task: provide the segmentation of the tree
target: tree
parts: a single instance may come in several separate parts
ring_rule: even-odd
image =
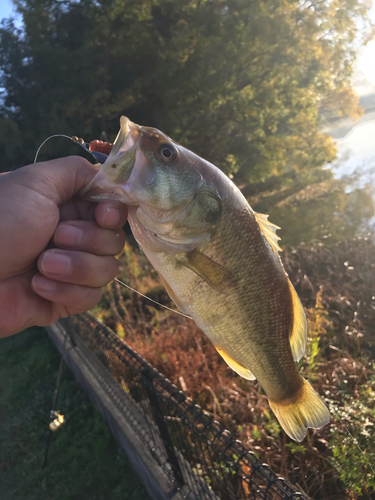
[[[357,32],[357,21],[362,20],[367,34],[370,28],[365,3],[360,0],[252,0],[85,0],[78,2],[64,2],[57,0],[14,0],[23,21],[23,30],[16,30],[11,21],[4,23],[0,32],[0,54],[1,83],[6,90],[0,114],[16,123],[25,149],[23,156],[14,160],[24,162],[47,135],[60,132],[96,139],[103,129],[113,135],[117,132],[119,115],[125,114],[138,123],[157,127],[218,166],[240,183],[263,181],[272,176],[319,167],[334,158],[335,150],[332,140],[319,131],[319,109],[335,113],[358,113],[357,98],[349,89],[354,57],[353,42]],[[52,154],[63,154],[67,146],[59,146]]]

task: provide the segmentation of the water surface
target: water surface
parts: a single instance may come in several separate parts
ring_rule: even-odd
[[[365,189],[371,192],[375,204],[375,111],[364,115],[357,123],[351,122],[351,128],[348,120],[341,126],[329,131],[330,135],[336,140],[337,150],[337,160],[330,166],[336,178],[343,179],[347,181],[347,191],[349,192],[355,189]],[[375,218],[374,216],[369,219],[369,225],[375,225]]]

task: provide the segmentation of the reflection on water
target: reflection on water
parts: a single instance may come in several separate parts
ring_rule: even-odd
[[[353,179],[352,187],[361,188],[367,184],[375,187],[375,112],[367,115],[368,121],[357,125],[343,138],[337,140],[338,158],[332,165],[332,170],[337,178]]]
[[[375,198],[375,111],[364,116],[359,124],[355,126],[343,137],[337,140],[338,157],[331,167],[335,177],[345,180],[347,186],[346,189],[347,192],[360,189],[365,189],[371,193],[373,201]],[[368,221],[370,226],[375,225],[375,215]]]

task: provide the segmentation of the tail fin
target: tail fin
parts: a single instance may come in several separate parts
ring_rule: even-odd
[[[286,401],[276,402],[269,401],[270,406],[282,427],[288,436],[297,441],[302,441],[306,435],[307,428],[319,429],[330,422],[330,416],[328,408],[320,397],[306,380],[303,378],[303,385],[297,397]]]

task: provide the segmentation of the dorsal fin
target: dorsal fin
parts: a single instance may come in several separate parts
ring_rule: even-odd
[[[268,214],[261,214],[254,211],[255,218],[258,223],[263,234],[267,241],[270,245],[272,249],[275,253],[282,251],[277,241],[281,239],[276,233],[276,232],[280,227],[268,221]]]

